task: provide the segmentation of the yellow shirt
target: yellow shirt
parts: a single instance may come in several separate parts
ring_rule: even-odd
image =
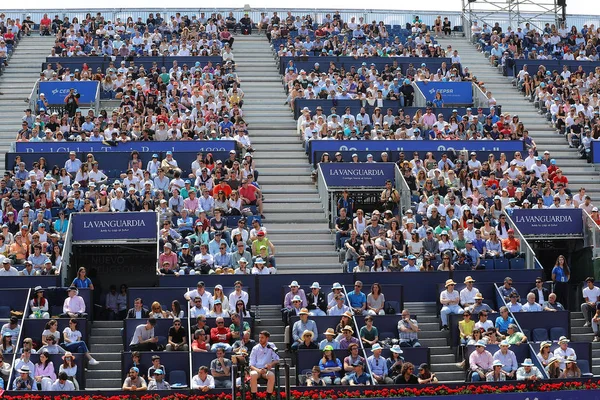
[[[459,330],[461,338],[466,338],[466,337],[471,335],[473,331],[475,323],[473,320],[466,321],[464,320],[460,320],[458,326],[459,324]]]

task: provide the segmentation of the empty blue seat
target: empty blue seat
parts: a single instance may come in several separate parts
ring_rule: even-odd
[[[536,342],[540,342],[549,340],[548,334],[548,330],[545,328],[534,328],[532,332],[532,340]]]
[[[593,374],[591,373],[588,360],[581,359],[577,359],[577,362],[576,360],[578,366],[581,371],[581,376],[584,377],[593,377]]]
[[[509,269],[509,264],[507,259],[495,259],[494,262],[494,268],[497,269]]]
[[[509,261],[510,269],[519,270],[525,269],[525,260],[522,258],[514,258]]]
[[[567,334],[565,328],[561,327],[552,327],[550,330],[550,340],[554,341],[558,341],[561,336],[567,336]]]
[[[181,370],[174,370],[169,373],[169,382],[171,385],[175,384],[184,385],[188,385],[187,378],[185,371]]]
[[[0,318],[10,318],[10,311],[11,311],[9,306],[0,306]]]
[[[494,260],[492,259],[481,259],[480,262],[480,266],[483,268],[481,269],[490,270],[494,269]]]

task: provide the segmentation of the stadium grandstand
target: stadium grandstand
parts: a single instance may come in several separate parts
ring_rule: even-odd
[[[600,147],[600,29],[583,17],[529,19],[517,26],[500,14],[476,20],[472,14],[250,9],[229,10],[123,10],[0,12],[0,159],[4,171],[0,186],[0,397],[11,399],[32,395],[106,399],[142,391],[161,398],[236,399],[380,398],[452,394],[469,400],[476,394],[526,395],[539,400],[562,399],[591,399],[600,382],[600,261]]]

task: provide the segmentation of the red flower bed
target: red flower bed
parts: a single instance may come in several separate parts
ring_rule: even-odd
[[[353,399],[370,398],[388,398],[426,396],[438,396],[462,394],[496,394],[526,392],[546,392],[566,390],[600,390],[600,380],[589,380],[587,381],[573,381],[524,383],[518,382],[501,385],[477,384],[468,384],[455,386],[437,385],[431,385],[420,387],[409,387],[405,388],[399,387],[362,387],[354,389],[339,389],[331,388],[321,389],[291,390],[289,400]],[[32,393],[15,396],[2,396],[7,400],[158,400],[233,400],[231,393],[211,394],[198,394],[174,393],[167,396],[145,392],[144,394],[132,395],[127,394],[111,396],[80,394],[49,395]],[[257,398],[262,399],[266,397],[265,393],[259,393]],[[251,394],[247,393],[246,399],[250,399]],[[285,393],[282,392],[282,399],[285,399]],[[235,400],[241,400],[240,394]]]

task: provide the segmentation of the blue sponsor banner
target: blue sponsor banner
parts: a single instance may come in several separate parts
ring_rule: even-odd
[[[441,93],[443,102],[446,104],[473,104],[472,93],[472,84],[469,82],[417,82],[417,85],[424,95],[427,101],[433,101],[437,92]]]
[[[436,151],[443,152],[456,151],[495,152],[507,152],[524,151],[523,142],[519,141],[491,141],[478,140],[436,141],[386,140],[382,141],[374,140],[359,141],[351,140],[311,140],[309,143],[309,155],[312,163],[316,152],[328,152],[333,159],[333,154],[338,151],[343,152],[366,152],[370,151],[375,152],[391,152]]]
[[[99,82],[95,81],[73,82],[51,81],[53,82],[40,82],[39,87],[40,93],[44,93],[49,104],[64,104],[64,100],[71,88],[74,88],[76,93],[80,94],[79,103],[82,104],[88,104],[96,101],[96,95]]]
[[[576,236],[582,236],[583,232],[583,221],[581,209],[573,209],[561,208],[549,209],[519,209],[513,210],[511,217],[520,231],[525,236]]]
[[[394,173],[395,163],[323,163],[319,165],[325,181],[329,187],[384,187],[387,179],[394,181]]]
[[[118,240],[146,239],[151,240],[156,240],[158,228],[157,225],[157,214],[153,212],[149,213],[141,212],[125,212],[123,213],[80,213],[72,214],[71,218],[73,241]]]
[[[591,147],[592,163],[596,164],[600,164],[600,141],[594,140],[592,141],[591,142]]]
[[[82,152],[129,152],[135,150],[141,153],[149,153],[169,151],[178,152],[228,152],[236,149],[236,141],[231,140],[229,141],[224,140],[222,141],[180,141],[134,142],[118,143],[114,146],[100,142],[17,142],[15,148],[15,153],[67,153],[71,151]]]

